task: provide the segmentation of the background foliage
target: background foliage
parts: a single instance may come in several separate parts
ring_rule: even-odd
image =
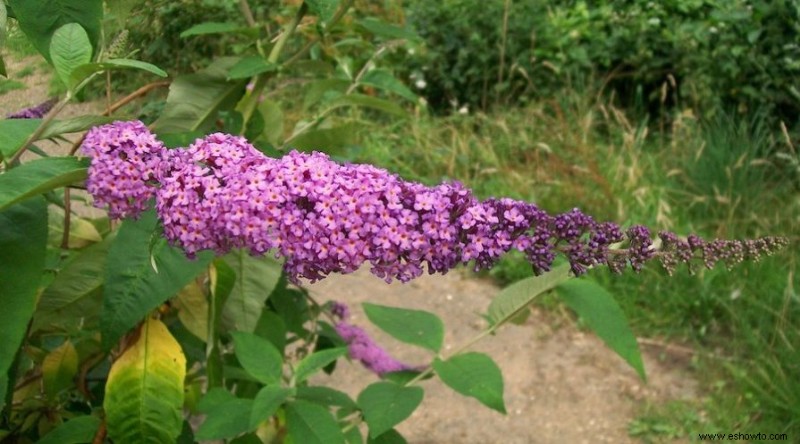
[[[797,84],[800,73],[800,6],[791,1],[737,1],[675,0],[656,2],[644,0],[515,2],[464,0],[433,2],[411,0],[408,4],[408,21],[427,43],[426,48],[409,57],[407,68],[428,83],[423,93],[435,109],[446,110],[466,104],[484,109],[492,105],[547,98],[560,89],[596,79],[604,84],[603,93],[614,95],[618,104],[654,114],[675,109],[698,108],[705,114],[719,109],[754,110],[764,107],[795,124],[800,106]]]

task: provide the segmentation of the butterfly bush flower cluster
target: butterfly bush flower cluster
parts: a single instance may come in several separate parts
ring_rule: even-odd
[[[57,99],[50,99],[42,103],[22,110],[14,113],[9,114],[5,117],[8,119],[32,119],[43,118],[53,107],[57,103]]]
[[[387,373],[409,370],[418,370],[418,368],[403,363],[395,359],[385,350],[376,343],[362,328],[348,323],[349,309],[346,305],[338,302],[332,302],[330,312],[337,321],[334,327],[336,331],[348,345],[348,352],[351,359],[359,361],[369,370],[381,376]]]
[[[367,262],[375,275],[386,280],[408,281],[424,273],[444,273],[460,264],[473,263],[476,269],[488,269],[510,250],[522,251],[537,275],[549,271],[559,253],[567,258],[576,276],[595,266],[604,265],[619,273],[629,265],[638,272],[647,261],[658,258],[670,273],[680,264],[701,261],[709,267],[722,260],[728,265],[770,254],[787,243],[784,238],[770,237],[747,241],[703,240],[694,235],[685,240],[670,232],[661,232],[658,247],[647,227],[637,225],[624,230],[612,222],[599,222],[577,209],[553,216],[533,204],[505,198],[480,200],[459,182],[445,183],[431,187],[401,179],[396,175],[369,165],[336,163],[324,154],[292,151],[279,159],[266,157],[241,137],[217,133],[198,140],[186,149],[166,150],[141,122],[119,122],[93,129],[82,144],[82,152],[94,158],[89,171],[88,188],[98,206],[108,206],[111,217],[138,217],[152,196],[167,239],[193,257],[198,251],[211,249],[221,255],[235,248],[247,248],[253,256],[272,252],[285,259],[285,271],[295,283],[300,277],[316,282],[331,273],[351,273]]]

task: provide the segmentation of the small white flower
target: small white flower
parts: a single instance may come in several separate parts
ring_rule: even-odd
[[[718,31],[717,27],[713,26],[712,25],[709,29],[709,32],[713,34],[717,33]]]
[[[464,115],[468,114],[469,113],[469,109],[467,105],[465,105],[458,109],[458,113]]]
[[[420,78],[416,80],[415,85],[418,89],[424,89],[427,85],[426,81],[425,80]]]

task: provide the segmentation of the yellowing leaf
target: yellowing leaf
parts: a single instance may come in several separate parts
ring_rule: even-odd
[[[82,248],[93,243],[102,242],[102,237],[95,226],[87,220],[76,216],[73,214],[70,219],[69,236],[69,241],[68,248]],[[48,213],[48,223],[49,227],[48,236],[50,245],[60,245],[63,237],[64,223],[64,210],[55,206],[50,206]]]
[[[109,437],[116,442],[124,443],[143,442],[174,443],[181,431],[182,423],[183,388],[186,369],[186,359],[180,346],[161,321],[148,318],[141,328],[139,337],[133,345],[120,356],[111,368],[106,386],[104,406]]]
[[[46,356],[42,364],[43,381],[45,392],[51,397],[57,395],[60,391],[69,387],[78,370],[78,357],[77,352],[73,344],[67,340],[60,346],[55,349]]]
[[[208,326],[208,312],[209,314],[208,300],[201,286],[195,280],[181,290],[176,297],[176,306],[178,309],[178,317],[182,324],[194,335],[205,342],[207,340]]]

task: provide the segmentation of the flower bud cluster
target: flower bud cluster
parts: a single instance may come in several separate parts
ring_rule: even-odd
[[[5,117],[8,119],[34,119],[43,118],[53,107],[57,103],[57,99],[53,98],[35,106],[27,108],[14,113],[9,114]]]
[[[162,143],[155,138],[141,121],[131,122],[119,122],[94,128],[88,132],[81,147],[81,153],[92,157],[86,184],[87,190],[94,198],[94,205],[100,207],[108,206],[110,218],[136,217],[147,208],[147,203],[155,194],[155,173],[167,153]]]
[[[348,345],[348,351],[350,358],[361,362],[366,368],[380,376],[388,373],[409,370],[415,370],[418,368],[407,365],[395,359],[385,350],[372,340],[364,330],[357,326],[350,324],[346,321],[349,316],[349,308],[342,303],[334,302],[331,309],[332,315],[340,320],[334,326],[335,330]]]
[[[749,241],[703,241],[693,236],[683,242],[672,233],[662,233],[662,250],[655,249],[648,228],[633,225],[625,233],[614,223],[598,221],[576,209],[554,216],[529,203],[503,198],[480,201],[460,183],[446,183],[431,187],[403,180],[398,176],[370,165],[338,164],[321,153],[307,154],[293,151],[279,159],[267,158],[243,138],[219,133],[198,140],[187,149],[167,150],[139,122],[119,122],[91,130],[83,145],[83,152],[94,157],[87,184],[98,206],[109,205],[111,217],[137,217],[150,197],[155,195],[156,209],[168,240],[191,256],[208,248],[222,255],[233,248],[247,248],[254,256],[273,251],[285,260],[285,271],[295,283],[300,277],[315,281],[333,273],[351,273],[368,261],[374,274],[386,280],[408,281],[424,273],[445,273],[457,265],[472,262],[478,270],[492,267],[504,253],[514,249],[524,253],[537,275],[549,271],[559,252],[567,258],[575,275],[583,274],[588,268],[604,264],[619,273],[629,264],[637,272],[649,260],[659,256],[669,272],[680,262],[690,263],[698,253],[707,267],[721,260],[729,264],[771,253],[786,242],[778,237]]]

